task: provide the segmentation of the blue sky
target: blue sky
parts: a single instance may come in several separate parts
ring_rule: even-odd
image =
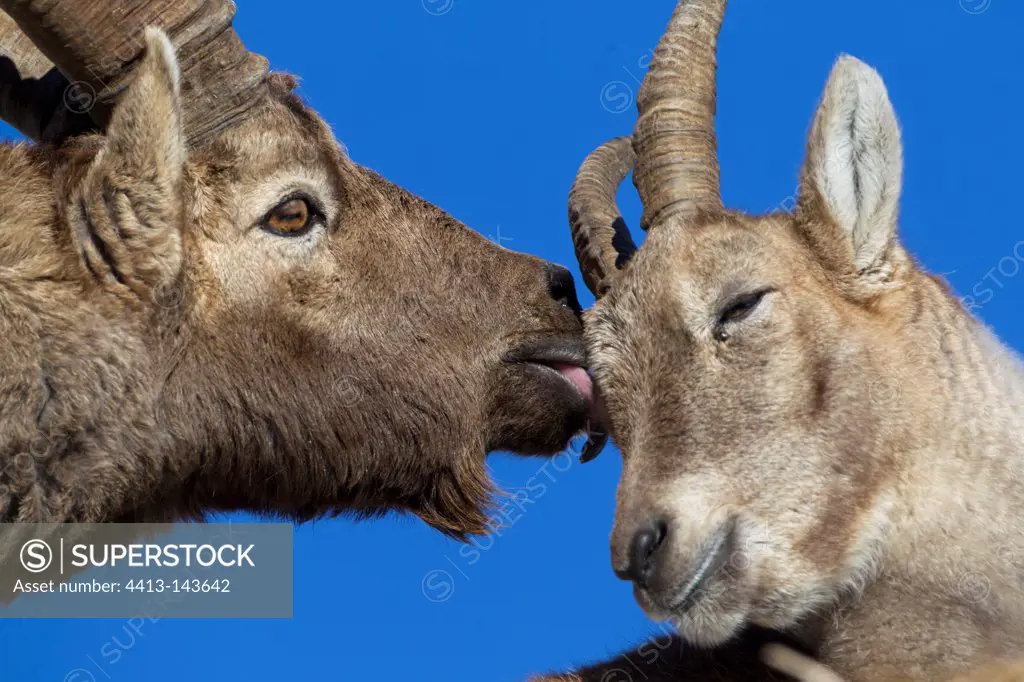
[[[526,514],[515,514],[507,529],[465,550],[409,518],[356,524],[341,519],[299,527],[295,547],[295,617],[280,621],[170,621],[147,623],[133,636],[122,620],[0,621],[0,680],[15,681],[330,680],[507,682],[611,655],[656,631],[609,568],[608,546],[619,460],[612,450],[589,466],[494,456],[493,474],[505,487],[532,486]],[[583,156],[606,138],[630,132],[635,116],[631,98],[675,1],[567,0],[534,3],[469,0],[389,0],[385,2],[307,2],[301,19],[272,0],[244,0],[235,25],[250,48],[268,56],[274,68],[302,76],[302,91],[359,161],[450,211],[467,224],[508,246],[575,267],[566,221],[566,193]],[[911,251],[965,295],[977,288],[978,312],[1009,344],[1024,349],[1024,321],[1019,313],[1024,287],[1021,215],[1015,212],[1023,175],[1024,7],[1018,0],[796,0],[788,2],[733,0],[720,43],[719,131],[725,202],[732,207],[760,213],[783,204],[793,194],[810,118],[833,61],[842,51],[854,54],[881,70],[904,128],[906,171],[901,230]],[[640,208],[631,187],[625,188],[621,204],[635,226]]]

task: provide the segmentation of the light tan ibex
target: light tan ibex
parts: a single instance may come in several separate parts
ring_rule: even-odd
[[[900,243],[896,231],[902,167],[900,131],[883,83],[871,68],[848,56],[837,61],[812,124],[795,212],[754,217],[722,207],[714,126],[717,40],[726,0],[683,0],[655,54],[638,100],[639,117],[632,139],[612,140],[585,161],[569,201],[574,239],[587,284],[601,300],[584,317],[590,358],[624,461],[611,544],[613,569],[634,584],[635,596],[649,615],[671,619],[681,638],[670,647],[588,669],[576,679],[595,680],[643,660],[649,680],[769,680],[751,644],[768,629],[792,638],[847,680],[947,679],[984,662],[1024,654],[1024,378],[1018,359],[963,308],[944,283],[922,271]],[[616,188],[633,166],[649,235],[635,254],[614,201]]]
[[[364,516],[404,509],[456,538],[486,530],[489,481],[483,458],[491,450],[554,454],[587,424],[591,398],[573,282],[566,269],[500,248],[446,214],[349,160],[323,120],[293,95],[294,79],[268,73],[265,60],[247,51],[231,27],[234,5],[226,0],[2,0],[2,39],[7,57],[0,60],[2,113],[23,131],[53,145],[0,145],[0,521],[119,521],[194,518],[212,511],[241,509],[302,519],[339,512]],[[95,91],[96,107],[72,114],[61,106],[76,103]]]

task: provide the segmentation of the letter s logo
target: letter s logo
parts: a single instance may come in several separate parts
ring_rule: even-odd
[[[34,539],[27,542],[22,546],[20,554],[20,559],[23,566],[26,570],[32,573],[40,573],[46,570],[52,564],[52,551],[47,543],[38,539]]]

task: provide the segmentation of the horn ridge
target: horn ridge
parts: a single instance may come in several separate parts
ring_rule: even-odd
[[[0,0],[0,6],[32,41],[71,81],[80,82],[93,92],[95,101],[90,103],[90,113],[102,126],[107,122],[110,108],[129,82],[144,46],[143,33],[147,27],[159,27],[169,35],[175,46],[182,73],[182,88],[186,94],[185,131],[191,146],[199,145],[225,128],[237,123],[262,102],[267,91],[266,82],[269,71],[266,59],[247,50],[231,26],[237,6],[228,0]]]
[[[716,48],[727,0],[681,0],[657,48],[637,99],[638,117],[633,139],[637,162],[634,180],[644,206],[642,227],[648,229],[669,216],[679,213],[692,214],[721,208],[720,173],[717,156],[717,141],[714,124],[716,110]]]
[[[626,136],[609,141],[592,152],[581,165],[569,196],[569,220],[576,253],[585,282],[595,297],[599,298],[605,294],[637,249],[616,202],[616,193],[623,180],[634,167],[635,157],[631,140]]]

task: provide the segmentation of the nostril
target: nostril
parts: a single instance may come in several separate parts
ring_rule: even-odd
[[[631,542],[627,570],[617,572],[618,576],[623,579],[632,581],[641,587],[647,587],[656,569],[656,555],[667,535],[667,526],[663,521],[659,520],[647,524],[638,529],[634,535]]]
[[[577,313],[581,313],[581,307],[578,300],[572,275],[565,267],[550,263],[547,267],[548,279],[548,290],[550,297],[560,304],[571,309]]]

